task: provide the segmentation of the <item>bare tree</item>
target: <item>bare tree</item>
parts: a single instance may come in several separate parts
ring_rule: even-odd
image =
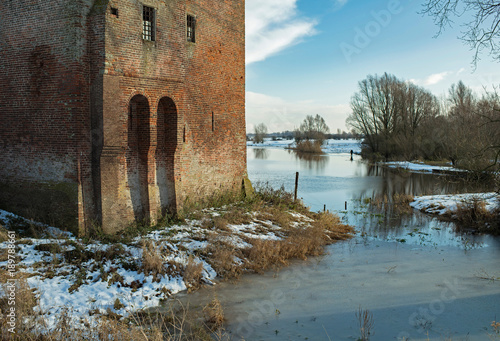
[[[359,91],[352,96],[351,101],[352,114],[348,117],[346,124],[364,137],[364,143],[370,152],[375,154],[380,153],[386,158],[395,154],[403,155],[407,158],[411,158],[417,155],[416,136],[423,121],[429,117],[436,116],[439,111],[439,105],[436,98],[428,91],[413,84],[398,79],[394,76],[386,73],[382,76],[370,76],[358,83]]]
[[[330,130],[323,117],[317,114],[316,116],[308,115],[301,124],[299,129],[295,130],[295,137],[297,142],[304,140],[315,140],[322,145],[326,137]]]
[[[264,139],[267,135],[268,134],[268,130],[267,126],[263,123],[260,123],[254,127],[255,136],[254,137],[254,143],[263,143]]]
[[[465,18],[465,23],[463,24],[464,30],[459,38],[471,48],[474,52],[473,61],[473,65],[476,66],[481,52],[485,50],[491,55],[494,60],[500,61],[500,1],[496,0],[425,0],[421,13],[433,17],[435,23],[439,28],[438,36],[448,27],[452,27],[456,18]]]

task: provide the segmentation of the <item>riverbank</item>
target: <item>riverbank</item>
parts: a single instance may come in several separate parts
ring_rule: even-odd
[[[415,197],[413,202],[410,203],[410,206],[422,212],[434,215],[457,222],[459,227],[472,231],[476,231],[493,234],[500,234],[500,194],[493,192],[488,193],[474,193],[447,195],[436,195]]]
[[[15,305],[18,309],[16,329],[21,338],[29,339],[38,333],[45,333],[52,337],[64,325],[69,335],[78,335],[87,339],[100,339],[104,328],[109,328],[112,320],[114,337],[130,336],[132,332],[151,333],[154,328],[137,322],[137,313],[167,300],[177,292],[195,290],[206,285],[212,285],[221,279],[234,279],[245,273],[258,273],[273,267],[286,266],[290,259],[321,255],[326,245],[352,237],[353,229],[341,223],[340,219],[330,213],[314,213],[299,203],[294,202],[291,195],[281,190],[276,191],[268,188],[258,191],[254,198],[215,208],[193,211],[182,220],[166,222],[136,236],[125,234],[120,238],[103,238],[99,240],[79,239],[68,233],[1,211],[0,275],[4,294],[0,304],[4,317],[9,310],[9,301],[5,295],[10,292],[9,285],[15,278]],[[9,325],[2,318],[2,334],[8,336]]]

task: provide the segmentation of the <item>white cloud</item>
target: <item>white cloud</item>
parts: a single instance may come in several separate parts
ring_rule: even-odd
[[[422,80],[423,79],[409,79],[408,82],[412,83],[417,85],[424,86],[434,85],[439,83],[444,80],[445,80],[445,78],[452,74],[453,74],[453,72],[445,71],[446,72],[437,73],[429,75],[429,76]]]
[[[424,80],[423,84],[426,85],[433,85],[438,83],[444,80],[447,76],[451,74],[452,73],[447,71],[445,72],[444,72],[433,74],[429,76]]]
[[[315,29],[316,21],[299,16],[296,4],[297,0],[246,0],[246,64],[250,64],[256,62],[264,60],[268,57],[277,53],[301,41],[302,38],[315,34]]]
[[[279,132],[289,130],[293,130],[298,127],[307,115],[314,115],[318,114],[322,116],[329,126],[332,132],[336,132],[336,129],[346,130],[345,123],[347,116],[351,111],[349,105],[323,105],[311,100],[302,100],[294,102],[290,102],[278,97],[247,91],[246,96],[246,110],[247,132],[253,132],[254,126],[260,123],[266,124],[270,132]]]

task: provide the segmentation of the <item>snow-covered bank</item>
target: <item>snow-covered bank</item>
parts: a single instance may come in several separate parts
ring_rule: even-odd
[[[253,248],[253,243],[272,241],[286,241],[290,233],[299,228],[303,235],[310,227],[317,226],[312,218],[323,217],[303,210],[304,214],[270,206],[263,202],[260,207],[253,203],[249,206],[235,204],[216,209],[207,209],[194,213],[182,223],[157,228],[148,234],[111,243],[79,239],[65,232],[39,224],[0,210],[0,234],[5,241],[0,243],[0,277],[5,284],[7,278],[26,278],[30,287],[35,289],[39,304],[35,309],[42,315],[43,323],[49,331],[54,328],[63,314],[68,314],[73,326],[93,325],[101,314],[114,314],[127,317],[131,312],[159,305],[161,301],[176,293],[205,284],[213,284],[221,267],[238,268],[240,272],[251,271],[253,265],[246,257],[245,251]],[[12,234],[15,230],[15,271],[12,272],[12,261],[7,256],[12,248]],[[340,219],[336,218],[330,226],[341,226]],[[350,227],[346,232],[336,231],[339,236],[345,233],[350,234]],[[332,242],[339,239],[325,235]],[[0,290],[0,296],[7,294]]]
[[[496,193],[492,192],[490,193],[473,193],[449,195],[436,195],[415,197],[414,200],[410,205],[412,207],[423,212],[438,215],[448,215],[452,216],[457,210],[459,205],[475,200],[479,200],[485,203],[485,209],[492,212],[499,207],[500,201],[500,196]]]
[[[328,153],[350,153],[351,149],[356,154],[361,154],[361,140],[350,139],[346,140],[340,140],[330,139],[325,141],[324,145],[322,147],[323,152]],[[247,146],[251,147],[260,148],[295,148],[295,140],[280,140],[274,141],[268,138],[266,138],[263,143],[255,143],[251,141],[247,141]]]
[[[442,172],[463,172],[463,170],[456,169],[450,166],[436,166],[428,165],[424,163],[417,162],[398,161],[394,162],[385,162],[379,163],[390,168],[397,168],[402,169],[413,172],[425,173]]]

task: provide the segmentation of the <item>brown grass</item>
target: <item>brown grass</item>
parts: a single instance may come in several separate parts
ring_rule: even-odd
[[[316,141],[306,140],[297,143],[295,150],[306,153],[315,153],[322,154],[323,152],[321,148],[322,144],[322,142]]]
[[[185,283],[189,291],[198,289],[202,284],[203,267],[203,263],[199,262],[199,263],[195,262],[194,257],[190,256],[187,264],[184,270],[183,277]]]
[[[29,332],[31,325],[22,322],[24,321],[22,320],[36,318],[33,309],[38,303],[34,291],[29,286],[25,278],[17,278],[14,283],[15,293],[15,300],[9,300],[7,296],[1,297],[0,300],[0,309],[2,317],[6,317],[10,312],[11,307],[15,307],[15,315],[16,323],[15,328],[16,332],[21,334]],[[22,337],[18,337],[9,332],[9,328],[13,327],[7,323],[9,318],[2,318],[0,321],[2,333],[2,340],[22,340]],[[11,282],[2,284],[2,288],[6,294],[13,288],[8,286]]]
[[[162,256],[158,248],[154,242],[150,241],[147,241],[143,243],[142,251],[143,250],[142,260],[142,264],[141,268],[146,276],[151,275],[156,279],[165,274],[164,261]]]
[[[216,230],[221,231],[226,231],[226,232],[230,231],[229,227],[228,226],[229,223],[228,220],[223,217],[219,216],[213,219],[213,225]]]
[[[205,323],[208,328],[212,331],[218,330],[222,328],[225,320],[224,315],[223,309],[221,304],[217,297],[214,297],[211,302],[206,305],[203,310],[205,317]]]
[[[457,221],[458,225],[464,228],[471,228],[490,233],[496,234],[500,233],[499,222],[498,220],[500,216],[498,211],[490,211],[486,209],[486,202],[478,198],[474,197],[470,200],[457,204],[457,210],[452,215],[453,219]],[[489,229],[485,227],[489,225]]]
[[[257,218],[260,220],[269,220],[275,224],[283,228],[288,228],[294,220],[287,210],[283,209],[279,207],[263,205],[258,211]]]
[[[2,316],[0,320],[1,332],[0,340],[31,341],[65,341],[80,340],[101,341],[122,340],[171,341],[228,340],[226,333],[221,329],[224,321],[224,314],[220,303],[216,298],[203,309],[205,324],[200,324],[197,311],[191,312],[189,308],[178,304],[165,311],[155,311],[147,312],[142,310],[137,312],[125,319],[111,312],[106,315],[97,317],[97,328],[78,328],[72,321],[69,308],[65,308],[57,318],[55,327],[48,331],[42,328],[48,324],[41,314],[35,313],[33,309],[38,303],[33,290],[29,288],[26,279],[20,278],[16,280],[16,298],[15,302],[16,316],[15,334],[9,332],[8,320],[5,318],[11,306],[6,297],[0,298],[0,312]],[[122,307],[122,303],[117,298],[113,308],[118,309]],[[35,329],[36,325],[43,329]],[[3,290],[7,290],[5,283]]]
[[[338,217],[329,212],[314,214],[315,219],[311,226],[305,227],[292,227],[290,224],[285,231],[286,237],[281,240],[266,240],[258,239],[250,240],[252,247],[245,250],[243,252],[247,262],[246,267],[251,270],[260,273],[272,267],[287,266],[290,259],[306,259],[311,256],[318,256],[324,253],[325,246],[339,240],[343,240],[351,238],[354,231],[352,227],[342,224]]]
[[[235,263],[235,259],[236,257],[240,258],[242,253],[229,243],[223,240],[222,236],[214,235],[208,236],[208,245],[203,252],[204,256],[215,271],[219,277],[229,280],[239,278],[243,271],[240,265]]]
[[[386,210],[394,210],[396,213],[403,214],[412,212],[412,208],[409,204],[414,201],[414,197],[411,195],[403,193],[395,193],[391,195],[393,196],[388,197],[387,194],[377,196],[371,199],[366,201],[376,208]]]

